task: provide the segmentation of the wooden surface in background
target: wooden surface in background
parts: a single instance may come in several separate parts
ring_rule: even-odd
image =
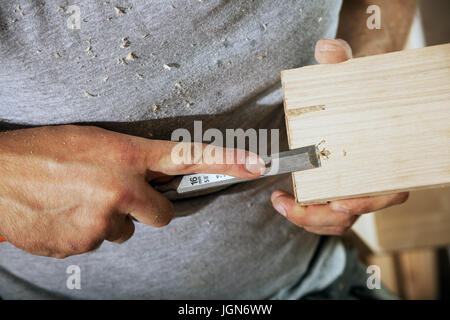
[[[352,229],[367,246],[374,252],[378,253],[425,247],[436,247],[450,245],[450,188],[437,188],[412,192],[407,202],[401,205],[388,208],[375,213],[362,215],[352,228]]]
[[[395,253],[372,255],[368,256],[365,263],[369,265],[377,265],[380,269],[381,273],[380,275],[383,285],[401,299],[412,300],[434,300],[439,298],[439,278],[437,254],[435,249],[430,248],[422,249],[407,250]]]
[[[402,297],[402,294],[399,281],[398,280],[398,272],[399,272],[394,255],[392,254],[385,254],[383,255],[372,255],[368,256],[365,262],[368,265],[377,265],[380,269],[381,273],[380,275],[382,284],[389,290],[393,293],[398,297]]]
[[[440,186],[450,185],[450,44],[354,59],[339,64],[310,66],[281,72],[289,143],[291,149],[313,144],[319,145],[322,155],[322,168],[293,173],[295,193],[298,202],[304,204],[319,203],[334,199],[347,198]]]
[[[379,246],[386,251],[393,250],[408,249],[412,248],[445,246],[450,244],[450,188],[444,188],[442,189],[424,190],[411,193],[410,198],[405,204],[395,207],[391,207],[383,210],[375,214],[376,228],[379,241]]]
[[[433,300],[439,298],[439,285],[438,276],[437,255],[435,250],[431,249],[417,249],[415,250],[403,252],[398,255],[398,265],[401,272],[399,272],[399,279],[402,289],[402,298],[410,300]]]

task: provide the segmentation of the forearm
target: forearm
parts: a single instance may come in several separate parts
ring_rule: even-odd
[[[346,40],[352,47],[354,57],[358,57],[402,50],[406,42],[415,12],[416,0],[344,0],[340,16],[340,21],[338,31],[338,37]],[[381,15],[381,29],[368,29],[366,22],[370,15],[366,11],[370,5],[375,5],[379,6]]]

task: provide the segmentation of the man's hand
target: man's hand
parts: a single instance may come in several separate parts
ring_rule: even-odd
[[[293,223],[299,226],[304,227],[307,231],[322,235],[342,235],[354,224],[358,217],[362,214],[380,210],[387,207],[405,202],[408,197],[408,193],[401,193],[389,195],[332,201],[331,203],[324,205],[301,206],[295,202],[294,198],[290,193],[278,190],[272,193],[271,200],[275,209]],[[352,58],[352,51],[348,43],[343,40],[325,39],[318,42],[316,46],[315,55],[316,60],[321,64],[338,63]]]
[[[264,171],[264,163],[255,155],[243,151],[231,150],[232,158],[225,158],[227,154],[223,149],[224,160],[232,159],[233,164],[177,164],[172,161],[171,152],[176,142],[145,139],[112,132],[95,127],[67,126],[55,126],[6,132],[0,134],[0,235],[15,246],[34,254],[61,258],[90,251],[100,246],[103,241],[122,242],[130,238],[134,232],[132,217],[141,222],[154,227],[162,227],[169,223],[173,215],[173,205],[147,183],[152,180],[174,175],[196,173],[220,173],[242,178],[256,178]]]

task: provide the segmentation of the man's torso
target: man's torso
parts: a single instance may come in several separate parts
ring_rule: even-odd
[[[192,129],[194,120],[201,120],[204,128],[280,129],[280,149],[287,148],[279,82],[281,70],[313,63],[314,44],[319,38],[334,36],[341,1],[218,1],[92,1],[80,3],[81,30],[68,28],[71,13],[65,13],[72,2],[56,1],[23,1],[19,7],[11,3],[1,4],[0,29],[0,56],[2,67],[0,81],[0,128],[11,128],[17,125],[43,125],[69,123],[92,123],[113,130],[149,138],[170,139],[171,132],[178,128]],[[265,298],[297,280],[304,274],[315,251],[319,238],[291,224],[273,210],[270,203],[270,193],[276,189],[291,190],[290,177],[284,176],[238,185],[217,194],[174,204],[178,217],[166,228],[154,229],[137,223],[135,236],[123,245],[105,243],[95,252],[62,260],[57,260],[29,255],[6,243],[0,245],[0,296],[7,298],[26,297],[141,298]],[[69,290],[66,286],[66,270],[71,264],[81,267],[82,290]],[[336,267],[322,282],[331,281],[339,271]],[[126,59],[132,52],[134,60]]]

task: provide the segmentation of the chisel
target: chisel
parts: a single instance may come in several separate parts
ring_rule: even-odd
[[[308,146],[279,153],[266,157],[262,156],[266,166],[266,170],[260,177],[253,179],[243,179],[221,174],[203,174],[199,173],[181,176],[178,176],[166,184],[153,186],[167,198],[172,201],[186,198],[190,198],[205,195],[222,190],[230,186],[235,184],[259,179],[271,176],[311,169],[320,167],[320,159],[318,149],[316,145]]]
[[[243,179],[221,174],[202,174],[200,173],[174,177],[169,183],[152,186],[157,190],[161,192],[167,198],[172,201],[200,196],[210,194],[224,189],[234,184],[251,181],[277,175],[316,168],[321,166],[318,148],[315,144],[308,146],[279,153],[266,157],[262,157],[266,165],[266,170],[260,177],[253,179]],[[0,238],[0,242],[5,241]]]

